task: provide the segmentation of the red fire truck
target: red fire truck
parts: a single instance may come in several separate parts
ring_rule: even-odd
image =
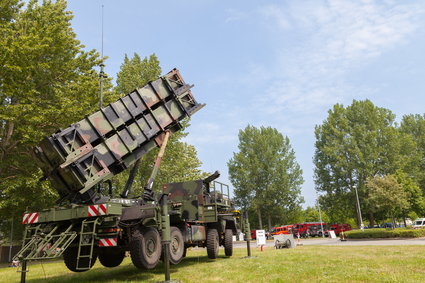
[[[294,224],[293,227],[292,232],[295,238],[299,233],[300,237],[307,237],[311,236],[313,237],[321,235],[322,231],[326,233],[327,229],[326,223],[322,222],[323,223],[317,222],[303,222],[305,223]]]
[[[330,224],[329,226],[329,230],[332,231],[334,231],[337,236],[339,236],[340,232],[343,231],[345,232],[348,231],[352,230],[352,228],[350,224]]]
[[[285,225],[283,226],[277,227],[273,227],[271,231],[271,236],[282,234],[291,234],[293,229],[294,225]]]

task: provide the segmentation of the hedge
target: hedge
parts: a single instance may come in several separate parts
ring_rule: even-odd
[[[425,237],[425,229],[400,228],[396,228],[395,230],[382,228],[377,228],[373,229],[365,229],[364,231],[356,230],[348,231],[344,233],[347,239],[354,239],[375,238],[410,238]]]

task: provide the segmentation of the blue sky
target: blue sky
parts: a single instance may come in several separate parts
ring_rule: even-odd
[[[131,55],[136,52],[143,57],[154,53],[158,56],[164,73],[175,67],[179,68],[187,83],[195,84],[193,91],[199,102],[206,103],[206,107],[193,116],[187,141],[195,146],[205,171],[221,170],[221,181],[228,183],[227,163],[237,149],[238,131],[248,125],[275,127],[290,139],[305,180],[302,191],[306,206],[315,204],[316,196],[313,179],[314,127],[326,119],[328,110],[336,103],[351,104],[352,100],[370,99],[375,105],[393,110],[399,121],[404,114],[424,114],[425,99],[425,1],[250,1],[246,0],[220,1],[201,0],[159,1],[87,1],[69,0],[69,9],[74,13],[73,28],[87,49],[101,49],[101,6],[104,5],[104,54],[109,57],[106,63],[106,72],[115,79],[125,54]]]

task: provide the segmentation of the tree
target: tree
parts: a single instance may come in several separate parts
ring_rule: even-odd
[[[24,10],[22,1],[2,1],[0,21],[0,104],[0,219],[9,220],[13,215],[18,223],[24,209],[38,210],[51,206],[58,197],[56,191],[46,182],[40,182],[41,172],[36,166],[32,154],[32,149],[44,136],[52,134],[60,127],[65,127],[73,122],[80,120],[83,116],[96,110],[99,91],[99,74],[94,68],[100,64],[101,59],[95,50],[85,51],[83,46],[77,39],[71,27],[72,13],[66,10],[66,2],[61,0],[55,1],[29,1]],[[105,81],[105,103],[117,99],[110,91],[110,80]]]
[[[188,120],[182,122],[183,129],[175,133],[171,136],[162,161],[159,173],[155,180],[155,184],[163,184],[172,182],[193,180],[206,175],[199,168],[202,164],[198,158],[195,147],[180,140],[188,135],[184,130],[189,124]],[[145,85],[150,81],[158,79],[161,73],[160,63],[155,54],[150,55],[148,60],[147,56],[142,60],[138,54],[134,53],[134,57],[130,59],[125,55],[123,64],[121,66],[120,71],[117,75],[117,85],[115,89],[119,94],[126,94]],[[137,177],[134,182],[133,188],[134,188],[133,194],[138,195],[142,194],[142,189],[146,183],[152,171],[155,159],[159,149],[155,149],[142,157],[140,166],[137,172]],[[114,177],[114,182],[118,190],[115,190],[116,195],[123,188],[129,176],[130,169]],[[155,190],[160,190],[162,186],[155,186]]]
[[[327,214],[322,209],[321,211],[321,215],[320,214],[319,216],[319,211],[317,205],[316,207],[312,207],[308,206],[303,212],[304,222],[320,222],[320,215],[322,220],[322,222],[328,223],[329,222],[329,218]]]
[[[379,176],[371,177],[367,178],[366,185],[368,189],[368,198],[365,200],[368,204],[370,209],[376,212],[381,211],[387,216],[391,217],[393,225],[391,226],[394,228],[396,223],[395,218],[401,215],[404,210],[408,210],[410,206],[408,199],[408,195],[401,184],[398,183],[396,177],[392,175],[386,175],[384,176]]]
[[[142,61],[138,54],[135,52],[133,58],[129,59],[127,55],[125,55],[123,63],[120,68],[120,72],[117,74],[116,87],[116,91],[121,94],[126,94],[134,90],[134,89],[142,87],[150,81],[158,78],[161,74],[161,70],[160,63],[158,59],[154,53],[149,56],[149,60],[146,56]]]
[[[388,109],[376,107],[370,100],[360,101],[354,100],[352,104],[345,108],[337,103],[329,113],[328,118],[320,125],[315,128],[316,141],[315,145],[316,149],[314,158],[316,190],[325,193],[321,198],[321,203],[329,213],[336,213],[341,215],[348,212],[353,216],[357,213],[358,224],[360,227],[360,217],[355,199],[355,188],[357,188],[361,205],[361,211],[367,214],[372,226],[374,222],[374,213],[363,200],[368,196],[365,184],[367,178],[379,175],[393,174],[398,169],[408,173],[417,172],[418,161],[419,156],[415,150],[416,145],[411,136],[397,130],[394,125],[395,115]]]
[[[425,194],[425,114],[421,115],[418,114],[414,115],[412,114],[403,116],[400,126],[400,131],[411,136],[415,141],[417,146],[415,150],[419,156],[419,160],[416,161],[419,162],[418,171],[413,174],[411,174],[419,185],[423,193]]]
[[[229,175],[231,182],[235,188],[235,200],[236,204],[245,209],[253,207],[257,214],[259,227],[262,229],[262,214],[264,213],[268,220],[269,230],[272,225],[271,220],[274,213],[282,210],[286,211],[297,210],[303,201],[300,195],[300,187],[303,182],[302,171],[295,158],[295,153],[290,145],[289,138],[284,136],[275,129],[270,127],[264,127],[258,128],[249,125],[243,130],[239,130],[239,152],[235,153],[228,163]]]
[[[406,225],[406,220],[412,213],[416,215],[424,215],[425,211],[425,199],[423,191],[420,188],[417,182],[413,178],[408,176],[407,174],[400,170],[398,170],[394,175],[397,181],[402,187],[405,192],[406,192],[408,201],[409,203],[409,207],[402,209],[401,213]]]

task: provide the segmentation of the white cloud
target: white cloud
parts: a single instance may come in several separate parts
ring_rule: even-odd
[[[240,10],[232,9],[227,9],[226,12],[227,16],[225,20],[225,23],[228,23],[242,20],[246,18],[247,18],[248,14]]]
[[[204,146],[210,144],[224,144],[233,143],[237,141],[238,137],[233,133],[224,125],[219,123],[207,122],[201,122],[194,125],[190,127],[189,132],[194,134],[189,134],[185,139],[185,141],[191,144],[200,145],[202,144]]]
[[[366,64],[372,59],[401,45],[409,39],[418,28],[418,18],[424,14],[424,5],[417,5],[404,2],[352,1],[297,1],[283,6],[269,5],[259,10],[277,38],[281,38],[277,54],[280,58],[277,69],[281,69],[281,74],[267,90],[266,97],[262,99],[262,103],[276,102],[267,111],[275,113],[289,109],[295,112],[301,112],[322,111],[337,102],[349,102],[356,94],[366,91],[360,86],[353,86],[345,81],[350,72]],[[287,38],[298,36],[300,42],[296,49],[285,49]]]

